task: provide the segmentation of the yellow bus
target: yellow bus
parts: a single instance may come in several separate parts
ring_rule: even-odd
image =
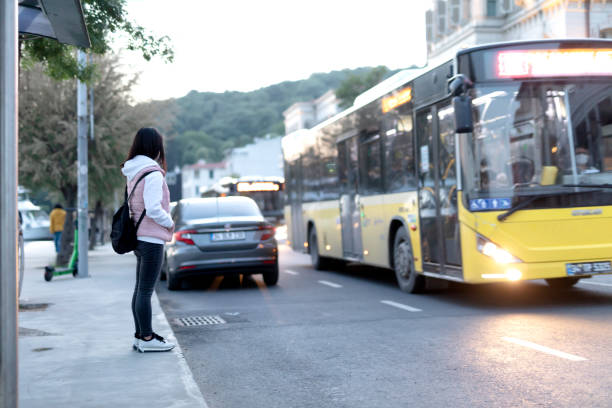
[[[493,44],[462,50],[451,60],[423,70],[401,72],[359,96],[351,107],[313,128],[288,134],[282,141],[286,184],[285,216],[288,226],[288,239],[293,249],[309,251],[314,268],[326,268],[330,261],[349,261],[394,269],[400,289],[416,293],[424,288],[425,276],[470,283],[545,279],[552,288],[566,288],[591,275],[612,273],[612,40],[544,40]]]

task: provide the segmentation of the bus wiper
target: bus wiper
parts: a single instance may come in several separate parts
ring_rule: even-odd
[[[601,188],[612,188],[612,184],[611,184],[605,183],[607,184],[592,184],[594,185],[588,184],[564,184],[561,186],[566,187],[582,187]]]
[[[539,195],[534,195],[512,207],[507,211],[503,213],[498,215],[497,218],[499,221],[503,221],[515,212],[524,208],[531,204],[531,203],[537,199],[543,197]]]
[[[537,199],[564,195],[569,194],[575,194],[601,191],[595,189],[601,186],[594,185],[590,186],[582,185],[563,185],[563,187],[589,187],[592,189],[585,191],[564,191],[550,192],[543,194],[539,194],[533,195],[523,201],[512,207],[507,211],[503,213],[498,215],[497,218],[499,221],[503,221],[511,215],[517,211],[522,209],[528,206],[532,203]],[[608,186],[612,189],[612,185],[608,184],[604,184],[603,186]],[[609,188],[607,187],[601,187],[602,188]]]

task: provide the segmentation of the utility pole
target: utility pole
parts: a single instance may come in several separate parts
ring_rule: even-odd
[[[90,138],[93,142],[95,133],[94,132],[94,87],[90,85],[89,92],[89,115],[90,121],[89,125],[90,133]],[[89,54],[88,60],[89,64],[89,65],[93,66],[93,54]]]
[[[83,278],[88,277],[88,257],[89,241],[88,226],[89,222],[88,207],[88,129],[87,106],[87,88],[86,84],[77,79],[77,144],[78,174],[77,178],[78,196],[77,212],[78,226],[78,277]],[[79,48],[77,58],[78,62],[81,68],[85,67],[87,63],[87,58],[85,53]]]
[[[6,408],[16,408],[18,403],[18,355],[17,351],[18,329],[17,313],[18,309],[17,288],[17,180],[17,131],[18,127],[17,102],[18,27],[17,0],[0,0],[0,172],[0,191],[2,195],[0,202],[0,370],[0,406]]]

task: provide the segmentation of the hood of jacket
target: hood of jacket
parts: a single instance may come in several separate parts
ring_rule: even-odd
[[[154,166],[158,167],[162,171],[162,175],[164,172],[156,161],[146,156],[142,155],[138,155],[133,158],[125,162],[122,171],[123,175],[126,176],[128,181],[130,181],[141,171],[146,168]]]

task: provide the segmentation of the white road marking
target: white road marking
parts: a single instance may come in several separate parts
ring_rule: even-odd
[[[594,282],[586,281],[582,281],[582,280],[578,283],[581,283],[593,285],[603,286],[612,287],[612,284],[606,283]]]
[[[322,280],[317,281],[321,284],[335,288],[342,288],[342,285],[327,281],[323,280]]]
[[[381,303],[394,307],[408,311],[413,312],[421,312],[422,310],[417,308],[399,303],[393,301],[387,300],[381,300]]]
[[[502,337],[503,340],[539,351],[552,355],[573,361],[584,361],[588,359],[581,357],[553,349],[527,341],[511,337]]]
[[[284,273],[292,275],[299,275],[299,273],[295,271],[286,269],[287,270],[283,270]]]

